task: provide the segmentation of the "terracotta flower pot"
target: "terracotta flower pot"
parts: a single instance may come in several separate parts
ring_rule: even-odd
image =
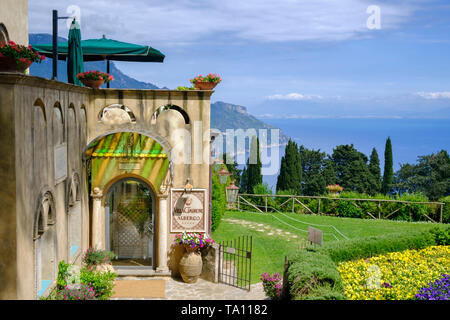
[[[22,73],[31,65],[31,61],[29,64],[24,64],[18,65],[15,60],[15,58],[2,56],[1,58],[0,56],[0,72],[5,72]]]
[[[99,89],[104,82],[104,80],[89,80],[81,79],[83,80],[79,80],[86,86],[95,89]]]
[[[188,251],[184,253],[179,263],[179,270],[182,278],[184,282],[189,283],[195,283],[198,279],[201,274],[202,270],[202,258],[200,253],[196,251]]]
[[[217,84],[218,83],[210,82],[201,82],[199,81],[194,84],[194,85],[196,89],[201,90],[212,90]]]

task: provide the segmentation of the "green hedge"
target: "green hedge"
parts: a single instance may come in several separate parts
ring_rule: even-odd
[[[394,234],[367,237],[362,239],[345,240],[337,242],[331,242],[326,244],[318,250],[324,254],[327,254],[336,263],[370,257],[391,252],[396,252],[403,251],[407,249],[421,249],[429,246],[436,245],[435,237],[429,232],[416,232],[412,233]]]
[[[337,264],[346,261],[367,258],[374,256],[391,252],[403,251],[407,249],[420,249],[434,245],[450,245],[450,226],[438,226],[427,231],[411,233],[405,233],[375,236],[359,239],[332,242],[318,248],[309,248],[295,255],[289,259],[287,273],[289,298],[296,300],[323,300],[346,299],[344,295],[341,278],[337,269]]]
[[[341,300],[346,298],[342,293],[343,291],[341,278],[335,264],[328,255],[310,251],[302,251],[293,258],[293,262],[289,263],[288,272],[289,293],[291,298],[295,300],[307,300],[333,299],[337,299]]]

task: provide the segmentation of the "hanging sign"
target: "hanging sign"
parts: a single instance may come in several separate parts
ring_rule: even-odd
[[[192,232],[206,232],[206,189],[193,189],[190,191],[186,191],[183,189],[171,189],[170,206],[171,204],[171,232],[181,232],[185,231]]]

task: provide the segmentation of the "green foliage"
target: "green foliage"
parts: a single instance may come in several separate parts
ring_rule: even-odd
[[[252,194],[254,186],[258,185],[258,184],[262,183],[262,165],[260,155],[260,148],[259,139],[255,136],[253,136],[251,141],[249,158],[247,160],[247,193]]]
[[[310,150],[301,145],[299,150],[302,169],[302,185],[304,195],[321,195],[326,193],[326,186],[335,183],[336,179],[333,164],[327,157],[326,153],[319,150]]]
[[[450,158],[446,150],[442,150],[438,153],[425,156],[420,156],[417,164],[402,164],[400,170],[396,171],[394,182],[394,188],[399,194],[408,193],[422,192],[428,197],[433,200],[450,195]]]
[[[367,163],[368,159],[364,154],[356,150],[353,145],[340,145],[335,148],[330,158],[333,162],[336,175],[336,183],[343,187],[345,191],[354,191],[362,193],[367,193],[371,185],[371,175]]]
[[[380,163],[379,159],[378,154],[375,148],[373,148],[370,158],[369,163],[369,171],[371,174],[370,186],[368,192],[369,194],[374,195],[380,192],[381,190],[381,176]]]
[[[402,204],[398,213],[396,217],[397,220],[412,221],[428,221],[424,214],[431,215],[429,211],[430,207],[424,204]],[[427,202],[430,200],[426,196],[420,193],[416,193],[412,194],[405,194],[396,197],[396,200],[404,201],[419,202]]]
[[[244,165],[244,168],[243,168],[240,180],[240,188],[239,193],[247,193],[247,186],[248,178],[247,169]]]
[[[220,224],[221,218],[227,207],[225,188],[224,185],[220,184],[218,175],[213,175],[212,180],[212,194],[211,215],[212,223],[211,228],[212,232],[216,230]]]
[[[190,87],[183,86],[179,86],[175,89],[178,90],[184,91],[189,90],[195,90],[195,87],[194,86]]]
[[[106,300],[112,296],[113,292],[114,284],[114,279],[118,276],[114,273],[97,271],[92,271],[87,268],[82,268],[80,275],[81,283],[93,287],[95,294],[96,298],[100,300]]]
[[[337,201],[337,205],[335,208],[335,212],[336,212],[338,216],[356,218],[361,218],[365,217],[364,212],[362,209],[355,206],[353,201]]]
[[[296,143],[289,139],[285,149],[285,153],[281,160],[280,173],[277,180],[276,190],[291,190],[298,195],[302,193],[302,169],[300,155],[298,147]]]
[[[403,251],[407,249],[421,249],[430,246],[435,245],[436,241],[433,234],[427,230],[423,232],[416,232],[392,234],[368,237],[360,239],[345,240],[337,242],[331,242],[327,243],[317,251],[327,255],[336,263],[370,257],[391,252]]]
[[[58,267],[57,284],[57,288],[61,288],[60,289],[67,285],[66,279],[67,279],[68,274],[68,270],[70,266],[71,265],[67,263],[63,260],[59,262]]]
[[[324,299],[332,296],[339,299],[345,299],[341,292],[343,291],[341,278],[334,262],[326,254],[322,254],[318,252],[304,250],[300,252],[291,259],[287,270],[289,287],[289,292],[291,299],[297,300],[318,299]]]
[[[444,203],[442,217],[442,222],[445,223],[450,223],[450,196],[446,196],[446,197],[441,198],[437,201]]]
[[[240,185],[241,174],[243,170],[239,169],[238,168],[238,164],[235,160],[235,158],[232,158],[229,154],[225,153],[224,155],[223,153],[223,162],[226,166],[229,173],[231,173],[231,179],[233,179],[235,183],[235,185],[239,187]]]
[[[272,191],[270,187],[269,187],[267,183],[261,183],[257,185],[256,185],[253,190],[254,190],[253,193],[259,195],[271,195]],[[264,210],[265,206],[265,197],[256,197],[252,198],[252,203],[256,204],[260,209]],[[270,207],[276,207],[276,204],[274,198],[269,196],[268,198],[267,196],[267,206]]]
[[[430,232],[434,238],[434,240],[436,243],[436,245],[441,245],[446,246],[450,245],[450,226],[447,226],[443,227],[437,227],[430,229]]]
[[[109,263],[115,256],[116,255],[112,252],[108,251],[89,247],[84,254],[82,260],[85,265],[89,268],[105,263]]]
[[[391,193],[393,185],[393,161],[392,146],[391,141],[389,136],[386,141],[385,148],[385,160],[383,177],[381,191],[382,193],[387,194]]]

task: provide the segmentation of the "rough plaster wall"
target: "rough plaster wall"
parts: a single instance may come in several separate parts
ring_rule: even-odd
[[[14,159],[15,147],[14,140],[15,134],[14,119],[15,115],[13,90],[12,86],[4,86],[0,88],[0,101],[2,101],[2,109],[0,115],[0,144],[9,148],[8,152],[4,152],[0,160],[0,179],[2,182],[2,188],[0,188],[0,215],[1,219],[0,228],[0,281],[1,285],[4,289],[0,290],[0,299],[16,299],[16,270],[15,266],[16,254],[16,218],[15,214],[16,210],[15,198],[16,194],[15,172],[15,164]]]
[[[0,0],[0,23],[4,24],[7,30],[9,36],[9,40],[15,41],[16,43],[24,45],[28,45],[28,0]]]
[[[17,86],[16,105],[16,138],[20,147],[17,153],[16,165],[17,169],[17,204],[18,208],[17,225],[17,273],[21,275],[17,280],[17,293],[16,298],[23,299],[34,299],[34,293],[35,273],[34,269],[33,230],[37,203],[37,199],[45,186],[50,189],[54,197],[56,221],[55,230],[57,239],[56,250],[56,261],[67,260],[68,256],[67,227],[67,216],[66,211],[67,191],[66,182],[70,176],[66,180],[56,185],[54,179],[54,155],[53,151],[54,131],[52,127],[53,109],[56,102],[61,104],[63,111],[63,118],[66,119],[68,106],[71,101],[77,110],[83,101],[86,105],[86,96],[72,93],[70,96],[58,90],[43,89],[37,87]],[[81,165],[80,146],[85,145],[85,141],[75,141],[73,151],[68,153],[68,158],[74,159],[68,167],[68,174],[74,167],[81,178],[80,185],[85,185],[85,176],[80,171]],[[45,108],[46,119],[46,125],[42,116],[35,105],[36,97],[40,97]],[[84,213],[88,222],[88,210],[86,189],[81,187]],[[83,249],[88,247],[88,233],[89,225],[85,224],[83,231]],[[32,115],[36,115],[37,126],[32,131]],[[64,132],[67,137],[67,126],[65,121]],[[36,145],[33,149],[32,140],[36,140]],[[74,133],[75,138],[79,135]],[[0,102],[3,108],[3,101]]]

